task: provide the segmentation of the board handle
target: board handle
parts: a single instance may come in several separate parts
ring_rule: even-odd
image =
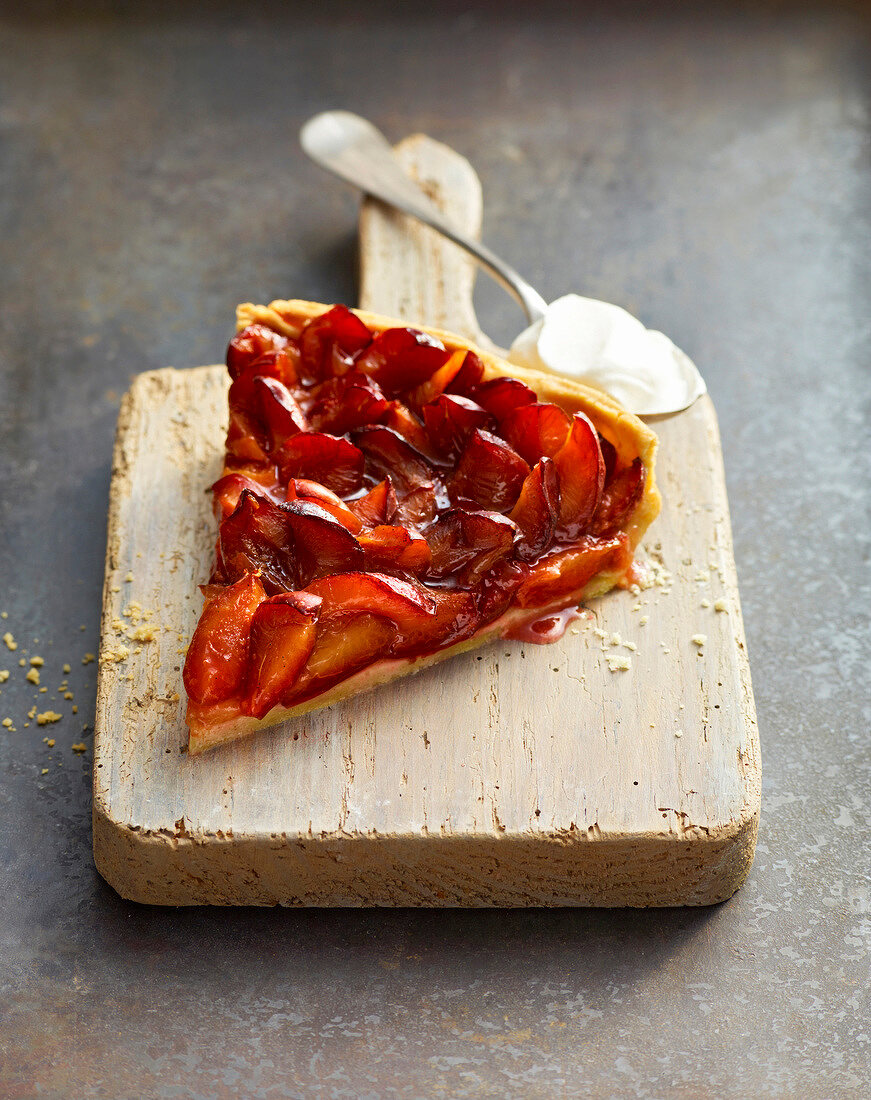
[[[473,290],[478,267],[468,254],[430,228],[375,199],[367,198],[362,205],[360,219],[360,307],[365,310],[401,318],[413,324],[449,329],[484,347],[493,347],[479,327],[473,304]],[[482,219],[482,192],[480,180],[469,162],[454,150],[424,135],[413,135],[400,143],[393,149],[401,166],[439,209],[462,231],[475,239],[479,238]]]

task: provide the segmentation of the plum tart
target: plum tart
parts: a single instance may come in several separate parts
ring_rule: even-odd
[[[617,585],[631,584],[634,549],[660,507],[654,480],[655,435],[608,395],[566,379],[516,367],[450,333],[409,326],[377,315],[300,301],[278,301],[268,307],[243,305],[227,352],[229,417],[223,473],[212,489],[218,531],[214,565],[184,667],[190,752],[196,753],[415,671],[497,637],[553,640],[555,615]]]

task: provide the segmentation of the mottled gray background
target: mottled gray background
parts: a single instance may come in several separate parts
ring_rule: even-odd
[[[696,15],[689,6],[555,5],[359,3],[290,6],[152,5],[2,5],[0,27],[0,602],[22,647],[42,654],[52,700],[65,660],[80,711],[47,730],[22,724],[35,693],[8,652],[0,708],[17,729],[2,731],[0,807],[0,1094],[4,1097],[802,1097],[857,1097],[869,1094],[869,488],[871,336],[871,38],[862,5],[718,5]],[[763,749],[764,805],[757,859],[747,884],[735,899],[709,912],[152,911],[122,902],[95,875],[90,856],[90,758],[69,751],[93,717],[95,670],[80,658],[96,648],[111,446],[119,397],[136,371],[219,359],[239,300],[287,295],[353,301],[355,198],[303,160],[295,136],[306,116],[335,105],[368,114],[395,139],[423,129],[471,158],[485,185],[485,237],[550,298],[572,288],[624,304],[673,336],[700,364],[719,410]],[[497,289],[480,288],[484,327],[505,340],[521,318]]]

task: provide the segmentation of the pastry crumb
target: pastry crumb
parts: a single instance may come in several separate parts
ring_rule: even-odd
[[[640,626],[646,626],[649,621],[649,616],[645,615],[640,618],[639,623]]]
[[[68,664],[64,664],[62,669],[63,673],[68,674],[71,672],[71,666]]]
[[[706,597],[700,601],[700,606],[705,609],[709,608],[711,606],[710,601]]]
[[[27,681],[35,685],[39,685],[40,681],[40,675],[37,668],[32,668],[27,672],[26,677]]]
[[[700,648],[706,644],[707,640],[707,635],[699,633],[692,636],[691,641],[693,644]]]
[[[49,769],[47,768],[42,768],[41,771],[41,775],[45,775],[48,774]]]
[[[78,712],[78,706],[74,704],[71,709],[73,714],[77,714]]]
[[[10,674],[9,670],[4,669],[0,671],[0,683],[6,682],[9,678]]]
[[[43,667],[45,662],[41,656],[36,655],[31,657],[29,662],[31,666],[36,668]]]
[[[614,632],[610,635],[609,642],[611,646],[617,646],[621,645],[622,641],[621,637],[619,633]]]
[[[81,754],[85,753],[87,750],[87,746],[82,742],[71,744],[71,748],[74,753]]]
[[[631,667],[631,659],[627,656],[619,654],[610,654],[605,657],[609,670],[613,673],[619,671],[628,671]]]
[[[625,641],[621,644],[627,649],[631,651],[637,651],[637,646],[634,642],[630,641]]]
[[[728,608],[725,600],[721,599],[717,599],[714,604],[714,610],[717,612],[727,612]]]
[[[82,664],[87,665],[95,661],[95,656],[93,653],[87,652],[82,659]]]
[[[26,667],[27,661],[26,663],[26,659],[22,657],[23,658],[20,658],[18,663],[20,668],[21,667]]]
[[[8,612],[6,611],[2,611],[4,612],[0,612],[0,618],[5,619],[9,618],[8,617]]]
[[[7,717],[2,720],[2,725],[9,730],[12,726],[12,719],[9,717]]]
[[[18,649],[18,644],[15,640],[11,632],[6,631],[3,636],[3,640],[10,651],[14,651]]]
[[[62,714],[49,710],[45,712],[38,713],[36,717],[38,725],[42,726],[60,721],[63,718]]]
[[[65,700],[72,700],[74,697],[73,693],[69,691],[65,691],[63,696]]]
[[[683,735],[683,730],[681,729],[676,729],[674,735],[677,738],[681,738]]]
[[[124,578],[126,583],[130,583],[134,580],[134,576],[132,571],[128,571]]]
[[[37,707],[35,703],[27,713],[28,719],[34,719],[36,715],[37,711]]]

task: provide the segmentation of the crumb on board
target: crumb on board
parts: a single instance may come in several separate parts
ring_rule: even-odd
[[[95,661],[96,659],[93,653],[87,652],[82,659],[82,664],[87,665]]]
[[[26,675],[27,681],[35,685],[39,685],[40,681],[40,675],[37,668],[30,668]]]
[[[620,671],[628,671],[631,667],[631,659],[627,656],[620,654],[610,654],[606,656],[606,661],[609,669],[612,673]]]
[[[727,612],[728,608],[725,600],[721,599],[717,599],[714,604],[714,610],[717,612]]]
[[[10,678],[10,673],[8,669],[0,670],[0,683],[6,682]]]
[[[74,698],[74,694],[70,691],[66,691],[65,693],[64,691],[63,698],[66,700],[71,700]]]
[[[37,723],[41,726],[54,723],[62,719],[62,714],[50,710],[37,714]]]
[[[27,662],[25,658],[23,657],[18,660],[19,667],[26,667]]]
[[[14,651],[18,649],[18,644],[15,640],[11,632],[6,631],[3,636],[3,640],[10,651]]]
[[[41,656],[35,655],[30,658],[30,665],[36,668],[43,667],[45,662]]]
[[[49,769],[47,768],[42,768],[41,771],[41,775],[45,775],[48,774]]]
[[[700,648],[706,644],[707,640],[707,635],[700,633],[696,633],[691,638],[691,642],[695,645]]]
[[[71,744],[71,748],[74,753],[81,754],[85,753],[87,750],[87,746],[82,742]]]
[[[13,724],[11,717],[6,717],[2,720],[2,724],[6,729],[11,729]]]
[[[64,674],[69,674],[71,671],[71,666],[67,663],[66,662],[63,666],[62,670]]]

